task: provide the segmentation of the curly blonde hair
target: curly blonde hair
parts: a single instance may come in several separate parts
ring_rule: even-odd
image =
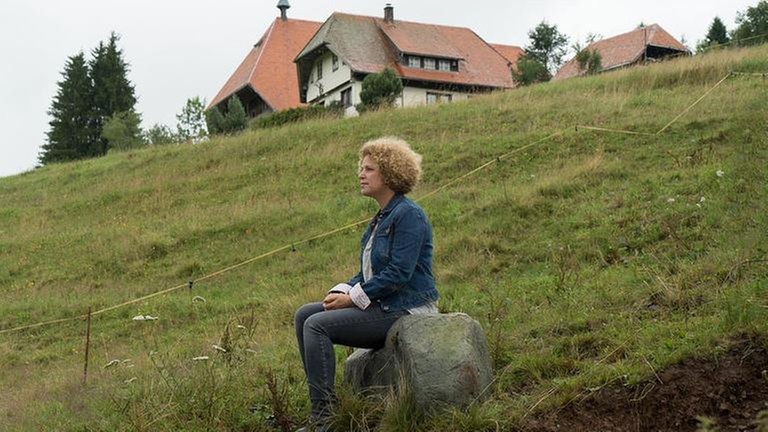
[[[361,169],[363,157],[368,156],[377,165],[382,176],[384,183],[395,192],[406,194],[414,189],[421,177],[422,170],[421,165],[422,157],[411,149],[410,145],[405,141],[397,137],[387,136],[365,142],[360,150],[359,165]]]

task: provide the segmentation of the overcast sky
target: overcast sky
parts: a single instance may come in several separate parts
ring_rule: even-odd
[[[1,0],[0,13],[0,177],[15,174],[34,168],[48,128],[48,110],[67,58],[81,51],[87,54],[113,30],[121,36],[120,46],[130,67],[129,78],[135,86],[138,99],[137,110],[142,114],[144,129],[158,122],[175,128],[175,117],[189,97],[198,96],[210,101],[278,14],[277,0],[138,0],[128,1],[106,0]],[[730,31],[734,26],[736,13],[757,4],[758,0],[647,0],[643,1],[551,0],[477,0],[466,2],[439,0],[402,1],[392,0],[396,19],[468,27],[489,42],[524,46],[527,42],[527,32],[543,20],[555,25],[573,41],[583,41],[587,34],[594,33],[607,37],[631,30],[641,23],[658,23],[677,38],[684,37],[691,48],[704,35],[714,16],[720,16]],[[322,21],[335,11],[365,15],[381,16],[386,1],[360,0],[290,0],[289,18]]]

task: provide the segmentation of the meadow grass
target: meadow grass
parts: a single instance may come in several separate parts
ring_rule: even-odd
[[[377,112],[353,119],[322,119],[188,145],[148,148],[75,163],[52,165],[0,180],[0,328],[79,315],[196,279],[265,252],[371,216],[376,203],[359,195],[356,178],[357,150],[363,141],[383,135],[403,136],[424,156],[424,181],[411,195],[417,199],[484,163],[559,131],[557,136],[498,161],[487,168],[420,201],[432,221],[435,238],[435,269],[443,312],[464,311],[480,321],[486,331],[496,375],[490,398],[467,409],[429,417],[414,410],[406,394],[368,401],[343,390],[338,426],[361,430],[466,431],[510,429],[536,411],[554,408],[612,383],[635,384],[683,358],[717,352],[736,334],[768,335],[768,283],[765,279],[767,234],[768,88],[762,78],[733,76],[660,136],[636,136],[574,129],[575,124],[655,133],[731,71],[768,72],[768,47],[715,52],[676,61],[476,97],[467,102]],[[0,336],[0,425],[9,430],[289,430],[305,419],[308,409],[303,375],[293,339],[292,313],[302,303],[319,299],[327,288],[355,273],[362,225],[294,248],[186,288],[93,317],[90,384],[81,387],[84,323],[79,320]],[[131,321],[139,313],[160,317],[157,321]],[[339,347],[337,355],[340,368],[348,350]]]

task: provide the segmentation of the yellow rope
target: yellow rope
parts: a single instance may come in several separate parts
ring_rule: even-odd
[[[682,117],[695,106],[700,102],[722,83],[731,76],[732,72],[730,72],[712,87],[707,91],[697,100],[671,121],[657,132],[656,131],[656,135],[660,134]]]
[[[599,127],[592,126],[578,125],[575,130],[582,129],[606,132],[618,133],[635,135],[646,136],[653,136],[653,133],[640,132],[625,130],[615,129],[611,129]]]

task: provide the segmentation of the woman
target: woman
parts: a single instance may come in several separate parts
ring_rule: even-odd
[[[421,175],[421,156],[414,152],[405,141],[390,136],[366,142],[360,150],[359,175],[361,193],[376,200],[380,209],[368,226],[361,240],[360,271],[348,281],[331,288],[322,302],[305,304],[295,313],[295,326],[299,349],[307,378],[312,409],[310,419],[316,431],[326,431],[330,409],[334,401],[335,358],[333,344],[364,348],[379,348],[383,346],[389,328],[401,317],[410,313],[437,313],[435,302],[438,297],[432,272],[432,235],[429,221],[421,208],[404,195],[414,188]]]

